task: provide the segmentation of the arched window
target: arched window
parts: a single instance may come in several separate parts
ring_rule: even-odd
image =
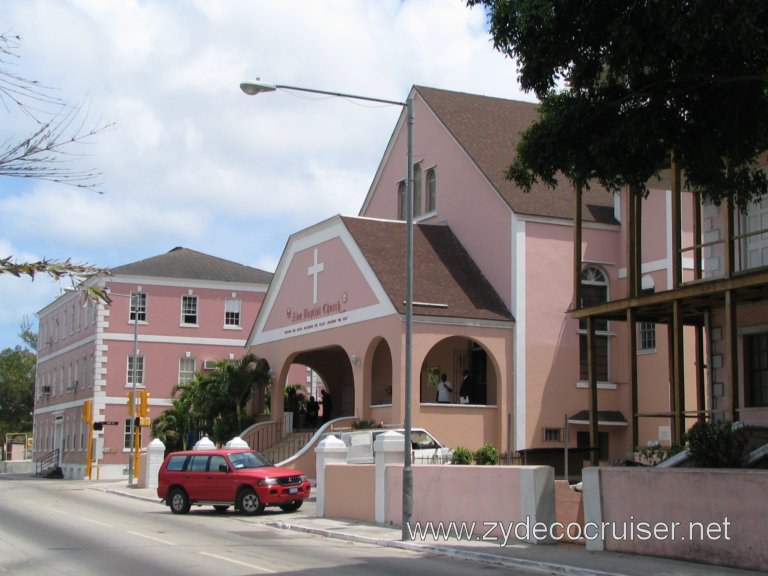
[[[608,302],[608,283],[606,275],[597,267],[591,266],[583,269],[581,281],[581,291],[582,297],[581,308],[587,308]],[[596,319],[595,324],[596,375],[598,381],[609,382],[609,362],[608,321],[603,319]],[[579,322],[580,361],[580,380],[584,381],[588,380],[588,369],[587,320],[582,318]]]
[[[413,214],[414,218],[420,216],[422,213],[422,172],[420,164],[415,164],[413,168]]]
[[[434,168],[430,168],[426,174],[427,203],[426,210],[428,213],[436,210],[436,173]]]

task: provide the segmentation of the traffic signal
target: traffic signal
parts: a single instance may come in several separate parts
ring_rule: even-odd
[[[103,427],[104,423],[102,422],[94,422],[93,425],[93,430],[98,431],[104,430],[103,429]]]
[[[149,416],[149,399],[148,401],[150,395],[148,391],[142,390],[140,393],[140,399],[139,416],[144,417]]]
[[[129,391],[127,394],[128,398],[128,416],[133,418],[134,414],[135,404],[134,399],[134,395],[133,391]]]
[[[92,420],[92,400],[85,400],[83,406],[83,420],[86,424],[90,424]]]

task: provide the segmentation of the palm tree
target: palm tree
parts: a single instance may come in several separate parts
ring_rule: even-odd
[[[172,399],[172,407],[162,412],[157,418],[153,419],[151,427],[153,437],[161,440],[166,445],[166,452],[170,452],[187,449],[187,440],[191,427],[191,407],[186,401],[181,395]]]
[[[248,354],[238,361],[223,360],[216,362],[213,370],[209,372],[196,372],[194,380],[175,386],[172,392],[174,397],[173,408],[166,411],[156,420],[160,420],[156,426],[153,421],[153,432],[156,438],[171,431],[171,438],[178,440],[178,435],[184,428],[183,441],[188,432],[207,433],[216,444],[223,444],[243,431],[254,417],[246,414],[246,408],[251,397],[255,386],[265,386],[270,380],[267,368],[263,361],[253,354]]]

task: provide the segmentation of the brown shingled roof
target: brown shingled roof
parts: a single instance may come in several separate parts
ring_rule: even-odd
[[[419,315],[503,321],[513,321],[512,315],[496,292],[447,225],[414,225],[414,315]],[[406,223],[401,221],[388,221],[349,217],[341,218],[395,306],[400,313],[405,313],[406,269],[405,263],[406,243]],[[417,303],[427,303],[432,305],[426,306]]]
[[[113,275],[130,275],[154,277],[177,278],[260,284],[269,284],[273,274],[268,272],[182,247],[177,247],[166,253],[110,269]]]
[[[505,178],[506,171],[516,155],[516,146],[521,134],[537,119],[537,104],[417,86],[414,88],[513,210],[520,214],[572,219],[574,214],[573,203],[573,188],[564,177],[559,178],[559,185],[553,190],[542,184],[535,185],[530,193],[525,193],[512,182]],[[589,221],[615,224],[612,195],[598,185],[593,185],[591,189],[584,192],[583,219]]]

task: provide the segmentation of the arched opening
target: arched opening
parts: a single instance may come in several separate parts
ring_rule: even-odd
[[[310,350],[297,353],[290,361],[294,364],[301,364],[308,367],[316,373],[322,381],[325,389],[331,395],[333,408],[330,417],[335,418],[345,416],[353,416],[355,408],[355,399],[354,378],[351,361],[344,349],[339,346],[332,346],[324,348]]]
[[[437,399],[437,386],[443,373],[451,385],[451,403],[462,403],[461,397],[466,395],[468,404],[477,405],[496,405],[499,378],[486,350],[477,342],[467,337],[455,336],[440,341],[430,350],[421,366],[420,375],[420,403],[434,403]]]
[[[389,345],[385,339],[381,338],[375,345],[372,357],[370,383],[371,381],[371,406],[390,405],[392,402],[392,355]]]

